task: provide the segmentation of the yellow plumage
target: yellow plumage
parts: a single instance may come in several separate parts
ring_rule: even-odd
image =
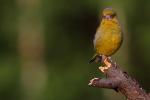
[[[93,43],[94,41],[94,46],[96,54],[94,56],[91,61],[94,61],[95,60],[97,55],[101,55],[110,56],[116,52],[119,48],[121,45],[123,39],[122,36],[122,32],[121,27],[118,21],[116,14],[113,10],[112,8],[107,8],[103,10],[103,15],[101,23],[96,32],[95,37]]]

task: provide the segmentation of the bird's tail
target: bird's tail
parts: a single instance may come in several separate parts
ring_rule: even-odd
[[[101,62],[102,58],[102,56],[97,54],[95,54],[91,59],[89,62],[89,63],[96,62]]]
[[[92,57],[89,62],[90,63],[94,62],[96,58],[97,57]]]

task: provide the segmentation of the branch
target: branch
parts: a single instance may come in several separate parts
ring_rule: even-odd
[[[117,92],[121,92],[124,96],[126,96],[128,100],[150,100],[150,94],[145,92],[144,88],[143,90],[142,88],[137,81],[130,76],[125,72],[120,69],[118,65],[111,60],[111,58],[109,58],[102,56],[103,60],[103,63],[106,65],[103,67],[99,67],[99,70],[106,75],[107,78],[105,79],[98,78],[94,78],[91,80],[90,81],[89,85],[94,87],[103,88],[113,89],[117,91]]]

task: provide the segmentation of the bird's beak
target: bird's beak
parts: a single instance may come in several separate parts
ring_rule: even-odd
[[[106,15],[105,17],[107,20],[111,20],[112,19],[110,15]]]

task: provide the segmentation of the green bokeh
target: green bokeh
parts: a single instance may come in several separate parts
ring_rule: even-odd
[[[23,2],[26,0],[0,0],[0,47],[1,45],[0,54],[0,99],[5,100],[23,100],[26,98],[26,94],[31,94],[30,100],[96,100],[96,99],[103,100],[125,100],[125,98],[112,96],[115,94],[115,91],[104,89],[100,89],[89,87],[88,84],[89,80],[94,77],[105,77],[99,72],[97,68],[98,64],[89,64],[88,61],[92,57],[93,53],[93,45],[92,43],[95,32],[100,20],[100,12],[106,7],[113,7],[117,12],[121,23],[124,30],[124,35],[125,37],[123,45],[121,48],[113,57],[121,66],[141,83],[145,90],[150,91],[149,85],[150,83],[150,75],[149,77],[150,69],[150,64],[149,60],[150,56],[150,40],[149,42],[150,36],[150,16],[149,9],[150,1],[146,0],[145,1],[137,0],[128,0],[124,1],[116,0],[83,0],[79,1],[75,0],[40,0],[40,5],[33,4],[38,0],[28,0],[29,5],[19,6],[18,1]],[[44,47],[44,54],[43,56],[45,65],[44,69],[46,72],[43,77],[46,77],[45,84],[42,89],[38,89],[32,88],[30,90],[35,89],[34,93],[28,93],[22,88],[25,88],[22,82],[22,57],[19,50],[19,31],[18,21],[23,22],[22,19],[28,17],[32,19],[31,22],[37,23],[39,27],[42,26],[42,31]],[[38,7],[34,9],[30,9],[24,6],[30,6],[30,4]],[[27,27],[29,22],[26,18],[25,23],[26,21]],[[37,69],[35,67],[34,72],[36,73]],[[32,78],[32,73],[30,73],[30,74]],[[34,83],[30,83],[34,86]],[[38,24],[42,23],[42,25]]]

